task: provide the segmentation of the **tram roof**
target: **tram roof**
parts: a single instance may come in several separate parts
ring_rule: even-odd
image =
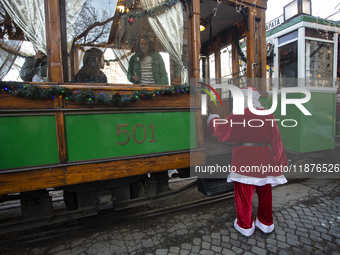
[[[317,24],[322,25],[329,31],[335,32],[339,32],[338,31],[340,27],[340,22],[338,21],[329,20],[318,17],[302,14],[286,21],[280,25],[267,32],[266,35],[268,37],[286,29],[292,26],[301,22],[307,22],[312,23],[315,25]]]

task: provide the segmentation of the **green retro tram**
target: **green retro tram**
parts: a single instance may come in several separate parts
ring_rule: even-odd
[[[232,77],[239,77],[241,62],[245,77],[264,77],[266,72],[265,31],[266,0],[249,1],[224,0],[220,1],[176,0],[118,0],[102,1],[80,0],[41,0],[33,1],[1,0],[0,5],[0,177],[0,203],[19,199],[21,207],[21,215],[13,224],[7,219],[0,222],[1,232],[18,229],[61,221],[106,214],[115,221],[125,216],[126,209],[182,193],[197,186],[196,182],[177,190],[169,189],[169,170],[177,170],[176,177],[189,177],[189,166],[204,164],[208,156],[204,135],[205,126],[202,120],[200,105],[200,94],[190,95],[190,79],[205,77],[210,54],[214,54],[214,65],[210,64],[210,71],[215,70],[215,78],[222,77],[223,64],[226,48],[233,65]],[[168,84],[133,84],[128,78],[130,60],[134,57],[141,37],[147,38],[162,58],[167,76]],[[101,84],[98,79],[83,81],[76,80],[78,72],[86,65],[87,51],[94,48],[102,52],[105,64],[95,73],[105,78]],[[50,192],[61,190],[67,210],[54,210]],[[28,65],[26,61],[32,61],[31,70],[40,69],[29,80],[25,80],[23,73]],[[241,61],[240,40],[247,44],[246,60]],[[230,113],[230,108],[216,109],[224,117]],[[190,132],[190,125],[194,125],[196,132]]]

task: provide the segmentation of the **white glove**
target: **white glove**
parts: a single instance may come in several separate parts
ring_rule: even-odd
[[[220,119],[220,116],[217,114],[211,114],[210,112],[207,122],[208,126],[209,124],[209,123],[212,119],[217,117],[218,118]]]

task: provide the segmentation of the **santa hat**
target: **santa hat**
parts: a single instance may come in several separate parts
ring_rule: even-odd
[[[244,87],[242,88],[241,89],[241,90],[245,96],[248,96],[248,88],[251,88],[252,90],[252,98],[256,100],[259,100],[260,96],[260,92],[256,89],[253,87]]]

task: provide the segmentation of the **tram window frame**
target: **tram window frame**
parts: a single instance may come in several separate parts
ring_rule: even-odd
[[[233,74],[232,69],[233,68],[232,63],[233,65],[232,58],[232,44],[228,44],[220,49],[220,53],[221,69],[221,78],[229,78],[233,78]],[[221,98],[224,99],[229,98],[229,89],[222,88],[221,91]],[[227,53],[227,61],[225,62],[223,57],[226,51]],[[223,71],[224,69],[225,68],[229,68],[228,72],[224,75]],[[225,80],[227,79],[223,79]]]
[[[305,41],[305,67],[306,86],[311,87],[333,87],[333,81],[332,83],[333,78],[334,66],[334,41],[316,40],[311,39],[313,38],[308,37]],[[315,52],[318,53],[314,60],[314,66],[317,66],[318,70],[322,69],[322,65],[320,68],[320,61],[325,63],[325,58],[330,60],[328,61],[329,66],[324,67],[327,69],[330,69],[328,75],[324,75],[316,70],[316,76],[311,74],[311,67],[312,63],[310,58],[312,53],[310,51],[311,43],[319,45],[313,45],[319,49],[316,50],[321,50],[319,44],[323,44],[322,47],[325,45],[328,46],[327,50],[328,56],[318,54],[323,52]]]
[[[295,41],[285,44],[279,47],[278,46],[278,51],[279,77],[279,86],[282,87],[298,87],[298,81],[297,83],[298,73],[298,42],[296,39]],[[291,64],[295,63],[295,67],[293,66],[295,73],[294,77],[289,77],[291,76],[286,77],[283,75],[281,61],[281,51],[291,49],[294,48],[295,52],[295,58],[294,56],[295,61],[291,63]],[[287,61],[291,62],[292,58],[290,56]],[[286,53],[289,54],[289,53],[290,52]]]
[[[316,38],[326,40],[330,40],[328,41],[332,42],[334,37],[334,32],[326,32],[305,27],[305,37]]]
[[[291,32],[278,38],[278,45],[280,45],[287,42],[295,39],[297,40],[298,38],[298,30],[295,30]]]
[[[114,20],[109,23],[111,29],[108,42],[105,41],[106,46],[101,43],[97,45],[93,45],[93,47],[116,49],[118,52],[115,59],[120,58],[125,59],[124,63],[112,62],[120,67],[124,65],[124,69],[128,69],[130,58],[135,54],[134,49],[136,43],[135,41],[143,35],[151,37],[156,50],[162,57],[166,68],[168,80],[168,86],[181,85],[183,81],[183,72],[187,72],[186,76],[189,77],[189,71],[186,67],[189,65],[188,34],[188,29],[187,14],[182,5],[183,15],[183,29],[182,38],[178,38],[183,44],[180,58],[182,62],[183,66],[175,61],[168,51],[163,47],[152,28],[150,25],[147,27],[140,25],[142,21],[149,24],[148,17],[143,15],[137,16],[136,20],[130,22],[126,13],[120,14],[116,12],[112,18],[117,16],[118,20]],[[120,84],[125,85],[135,85],[125,77],[121,76],[121,78],[109,79],[110,75],[108,70],[110,67],[106,65],[102,70],[108,77],[108,85],[116,85]],[[130,32],[132,31],[134,25],[140,27],[145,33],[135,29],[136,34],[132,34],[128,37],[126,35],[130,28]],[[78,72],[75,67],[74,71],[68,71],[72,74],[69,82],[72,82],[74,75]],[[120,50],[124,50],[128,51],[128,56],[124,57],[125,53],[121,53]],[[126,42],[127,38],[129,39],[130,47],[126,47],[128,44],[124,46]],[[74,65],[68,57],[68,65]],[[137,12],[141,6],[135,6]],[[106,63],[111,59],[105,59]],[[162,84],[153,84],[157,86]],[[97,11],[103,10],[99,8]],[[119,40],[123,38],[125,40]]]

